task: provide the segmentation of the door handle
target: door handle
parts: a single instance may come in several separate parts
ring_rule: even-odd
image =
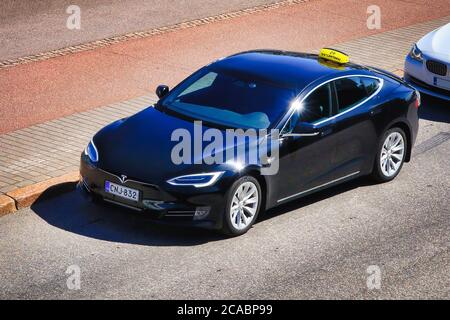
[[[374,108],[370,110],[370,115],[373,116],[381,112],[383,110],[380,108]]]

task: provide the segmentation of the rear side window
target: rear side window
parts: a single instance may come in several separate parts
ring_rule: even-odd
[[[343,112],[353,107],[361,102],[367,98],[371,95],[378,89],[379,85],[379,80],[373,78],[359,77],[350,77],[346,78],[342,78],[335,81],[336,88],[338,100],[338,113]]]
[[[380,85],[380,81],[378,79],[370,78],[361,78],[364,86],[366,89],[368,96],[369,96],[376,92]]]

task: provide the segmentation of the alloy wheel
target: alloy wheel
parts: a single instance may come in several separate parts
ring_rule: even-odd
[[[403,137],[400,133],[395,131],[388,135],[383,144],[381,152],[380,161],[381,170],[383,174],[387,177],[391,177],[395,175],[398,171],[401,166],[404,159],[405,147],[405,142]]]
[[[259,199],[259,194],[257,186],[251,181],[246,181],[240,185],[236,190],[233,196],[230,208],[230,213],[231,223],[235,229],[242,230],[248,227],[252,223],[254,219],[258,209]]]

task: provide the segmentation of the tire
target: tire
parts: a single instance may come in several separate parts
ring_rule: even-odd
[[[252,226],[257,219],[261,204],[262,195],[260,186],[257,180],[251,176],[244,176],[235,181],[229,190],[227,196],[226,204],[223,216],[223,226],[221,232],[227,235],[236,236],[246,233]],[[243,201],[248,196],[247,202]],[[242,194],[239,196],[239,191]]]
[[[408,145],[406,136],[404,132],[401,128],[395,127],[386,131],[380,140],[372,174],[372,177],[379,182],[387,182],[393,180],[398,175],[402,168],[406,155]]]

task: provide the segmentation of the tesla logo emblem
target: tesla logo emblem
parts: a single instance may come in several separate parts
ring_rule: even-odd
[[[127,176],[125,175],[121,175],[120,179],[123,184],[127,178]]]

